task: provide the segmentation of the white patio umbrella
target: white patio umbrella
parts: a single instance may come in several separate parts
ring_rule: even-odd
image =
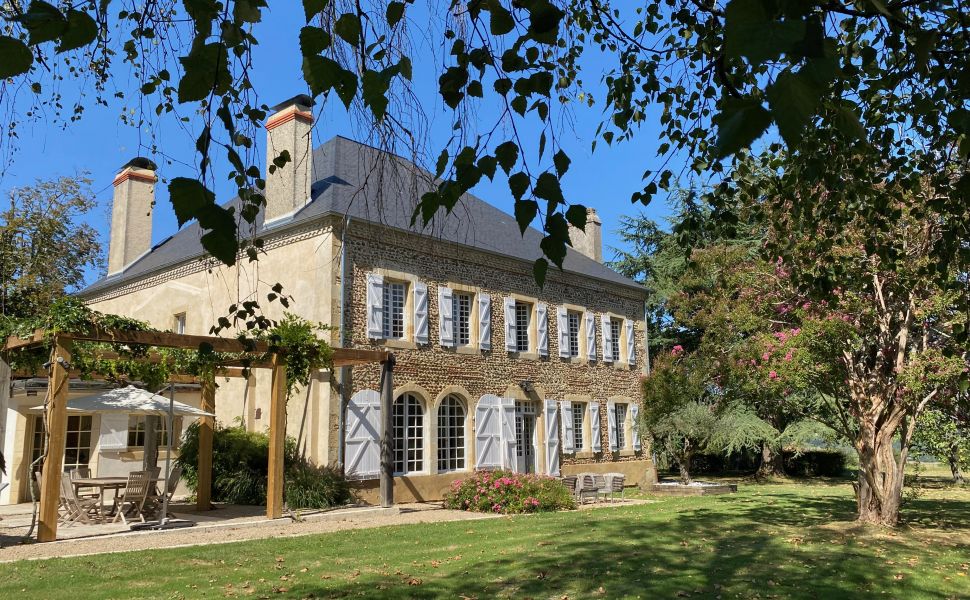
[[[198,417],[216,416],[213,414],[174,400],[175,385],[171,385],[169,398],[132,386],[114,389],[92,395],[68,400],[68,413],[123,413],[141,415],[155,415],[168,417],[167,451],[165,465],[165,479],[161,520],[153,526],[160,528],[165,527],[168,522],[167,514],[168,502],[168,481],[170,474],[174,415]],[[42,405],[29,409],[42,411],[46,408]]]

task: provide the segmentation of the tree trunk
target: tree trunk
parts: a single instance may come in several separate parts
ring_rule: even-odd
[[[691,464],[691,454],[684,454],[682,455],[675,455],[675,459],[678,465],[681,484],[685,485],[689,485],[692,481],[690,474]]]
[[[778,476],[780,477],[785,475],[783,456],[781,452],[776,452],[768,442],[762,444],[761,461],[757,474],[758,477],[767,477]]]
[[[856,487],[858,512],[857,520],[863,523],[893,527],[898,523],[904,479],[903,470],[905,464],[902,460],[898,461],[893,451],[893,431],[884,429],[874,432],[864,423],[856,442],[856,447],[860,462],[859,480]]]
[[[951,451],[948,457],[948,462],[951,470],[953,481],[957,484],[964,484],[965,480],[960,469],[959,458],[957,454],[957,451],[954,447]]]

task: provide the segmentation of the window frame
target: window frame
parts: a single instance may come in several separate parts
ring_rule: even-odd
[[[571,404],[573,432],[573,444],[574,452],[578,453],[586,451],[588,444],[588,437],[585,430],[586,426],[588,409],[588,402],[584,401],[571,400]]]
[[[611,332],[611,339],[614,363],[627,363],[626,350],[624,340],[625,334],[624,319],[610,314],[609,321]]]
[[[173,314],[173,332],[180,335],[186,333],[187,316],[186,312],[181,312]]]
[[[144,448],[146,436],[146,415],[140,415],[130,414],[128,424],[128,445],[129,449],[135,449]],[[163,448],[167,447],[167,441],[168,418],[162,415],[159,419],[160,426],[156,434],[158,438],[157,448]],[[177,431],[179,431],[179,420],[182,417],[175,417],[173,427]],[[176,438],[173,438],[173,449],[177,447],[177,443]],[[136,443],[132,444],[132,435]],[[137,443],[140,438],[142,443]],[[132,427],[134,423],[134,430]]]
[[[426,404],[420,395],[412,391],[405,391],[398,394],[392,406],[392,424],[393,438],[396,442],[393,449],[393,462],[394,476],[403,476],[427,473],[428,465],[428,449],[427,437],[428,417]],[[411,436],[413,426],[409,418],[415,415],[410,411],[409,407],[417,406],[419,410],[420,424],[417,435]],[[403,422],[399,425],[397,409],[399,405],[404,407]],[[402,438],[405,442],[405,448],[398,448],[398,443]],[[413,450],[421,456],[416,459],[411,456]],[[411,468],[411,463],[415,463],[416,468]],[[402,428],[404,435],[398,435]],[[404,467],[402,471],[398,469],[399,465]],[[414,446],[410,445],[415,442]]]
[[[437,405],[435,424],[436,430],[436,451],[435,464],[437,473],[467,472],[469,463],[468,425],[469,417],[468,402],[458,394],[453,392],[445,395]],[[461,410],[461,415],[456,414],[456,408]],[[449,455],[442,457],[443,451]]]
[[[382,331],[383,339],[394,341],[405,341],[410,339],[408,312],[409,300],[412,288],[411,282],[385,278],[382,291]],[[400,334],[395,336],[395,316],[391,310],[392,306],[400,309]],[[399,305],[391,302],[396,299],[391,297],[392,290],[401,289]]]
[[[535,341],[532,329],[536,326],[535,321],[535,302],[533,302],[519,298],[514,298],[515,329],[516,333],[516,337],[515,352],[524,354],[535,352]],[[525,327],[522,327],[520,316],[520,307],[523,307],[526,318]],[[521,343],[523,335],[525,340],[524,348]]]
[[[475,335],[473,335],[474,323],[474,315],[477,298],[475,293],[459,289],[452,288],[452,306],[453,340],[456,348],[460,348],[472,346],[475,341]],[[464,314],[464,322],[458,316],[462,314],[461,309],[461,298],[467,298],[468,301],[467,310]],[[463,322],[467,331],[461,332]],[[464,339],[461,337],[464,332]]]
[[[93,414],[68,415],[65,440],[65,453],[63,459],[63,467],[64,472],[80,467],[90,467],[93,456]],[[44,428],[44,420],[42,415],[35,415],[31,440],[33,445],[31,452],[32,461],[37,459],[43,450]],[[76,434],[77,440],[73,446],[68,443],[72,434]],[[87,452],[87,460],[83,462],[79,461],[83,450]],[[88,442],[86,447],[80,443],[85,433],[87,436]],[[75,461],[68,461],[69,454],[74,451]],[[88,427],[84,430],[85,419]]]
[[[583,334],[583,312],[567,308],[566,311],[567,337],[569,344],[568,352],[571,359],[581,358],[583,353],[583,346],[582,342]]]
[[[613,401],[614,419],[616,423],[616,431],[617,451],[632,449],[632,441],[627,429],[627,424],[630,414],[629,402]],[[622,406],[623,417],[621,421],[620,417],[620,412]]]

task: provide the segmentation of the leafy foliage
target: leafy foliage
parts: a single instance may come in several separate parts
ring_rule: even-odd
[[[563,484],[554,478],[532,474],[523,474],[498,470],[496,471],[480,471],[465,479],[455,481],[445,495],[444,506],[452,509],[507,514],[531,513],[570,509],[576,507],[573,499]]]
[[[85,268],[99,268],[103,262],[102,250],[98,235],[94,228],[81,221],[96,205],[96,201],[89,188],[90,181],[83,177],[63,177],[55,180],[39,181],[33,185],[14,189],[9,193],[9,207],[0,212],[0,318],[23,318],[45,311],[50,304],[84,283]]]
[[[212,497],[213,501],[237,504],[261,505],[266,503],[268,473],[269,437],[266,433],[250,432],[240,426],[216,427],[213,438],[213,482]],[[284,498],[290,508],[324,508],[346,504],[351,498],[349,485],[339,473],[330,468],[313,466],[298,454],[295,439],[286,438],[284,452]],[[184,441],[179,452],[178,463],[183,469],[183,475],[190,489],[197,490],[198,478],[199,424],[195,422],[187,428]]]

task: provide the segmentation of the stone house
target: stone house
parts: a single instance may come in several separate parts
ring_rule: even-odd
[[[270,158],[287,149],[294,161],[267,177],[266,208],[254,231],[264,241],[264,254],[254,263],[242,256],[236,266],[226,267],[205,256],[194,223],[151,248],[151,210],[157,177],[149,160],[132,160],[115,178],[108,275],[80,293],[93,309],[140,318],[158,328],[206,335],[233,302],[256,300],[270,318],[281,318],[285,309],[332,328],[332,344],[358,348],[387,348],[396,352],[394,416],[395,498],[400,501],[437,499],[454,480],[477,468],[505,468],[536,473],[623,472],[634,485],[644,477],[650,461],[635,429],[641,376],[647,363],[644,322],[645,289],[603,265],[601,223],[592,211],[586,233],[576,231],[562,271],[551,268],[544,288],[538,288],[531,273],[542,234],[531,228],[522,235],[514,218],[472,195],[465,196],[449,215],[439,214],[426,228],[410,223],[417,201],[432,183],[432,176],[407,160],[338,136],[313,149],[310,100],[302,95],[276,106],[266,125]],[[380,366],[372,365],[318,373],[311,384],[287,400],[287,430],[310,460],[344,469],[365,498],[377,497]],[[250,379],[220,379],[216,397],[217,421],[263,431],[268,418],[269,373],[256,372]],[[265,298],[277,281],[294,300],[288,309]],[[97,435],[92,436],[92,456],[99,452]]]

